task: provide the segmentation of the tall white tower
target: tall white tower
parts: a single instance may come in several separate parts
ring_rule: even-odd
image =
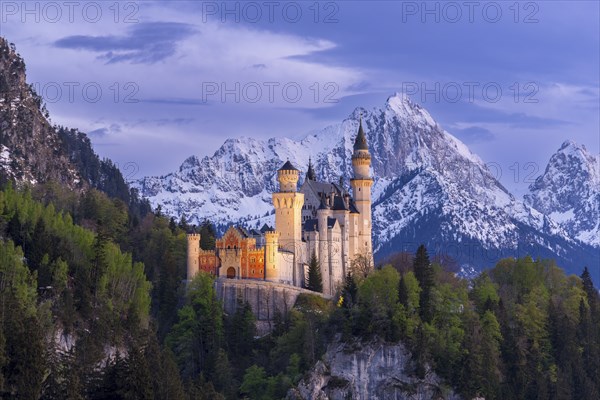
[[[299,176],[299,170],[294,167],[288,160],[278,171],[278,179],[280,191],[272,194],[273,203],[275,210],[275,231],[279,234],[279,238],[278,242],[279,248],[289,254],[288,257],[293,257],[295,285],[299,285],[301,280],[303,280],[303,273],[299,269],[300,262],[302,261],[302,218],[301,213],[304,202],[304,194],[297,192],[297,187]]]
[[[361,117],[358,132],[354,145],[354,152],[352,156],[352,163],[354,176],[350,181],[356,206],[360,214],[358,218],[357,237],[356,254],[368,255],[372,258],[372,239],[371,234],[372,230],[371,209],[371,189],[373,181],[370,175],[371,158],[368,147],[366,137],[363,130]]]

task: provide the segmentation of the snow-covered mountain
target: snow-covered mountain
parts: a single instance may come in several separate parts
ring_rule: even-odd
[[[589,153],[583,145],[579,145],[571,141],[566,141],[556,153],[551,157],[543,175],[539,176],[534,183],[529,186],[530,193],[524,197],[526,203],[546,214],[559,223],[570,236],[600,248],[600,158]]]
[[[352,146],[361,114],[371,151],[374,182],[373,191],[373,226],[374,250],[379,258],[396,251],[412,251],[421,243],[426,243],[431,252],[448,254],[459,261],[480,267],[491,265],[502,257],[530,254],[535,257],[554,257],[565,267],[579,268],[586,263],[597,262],[597,254],[592,247],[573,239],[561,225],[509,193],[494,177],[480,158],[473,154],[463,143],[440,127],[426,110],[398,94],[389,98],[384,107],[367,110],[359,107],[341,123],[310,134],[299,142],[279,137],[263,141],[250,138],[228,139],[213,156],[200,159],[193,156],[187,159],[177,171],[162,177],[147,177],[134,183],[141,193],[166,213],[178,217],[184,215],[195,223],[207,218],[220,224],[237,223],[253,226],[272,221],[271,192],[276,189],[276,171],[287,158],[298,168],[306,168],[311,157],[319,179],[338,182],[341,175],[347,184],[351,173]]]

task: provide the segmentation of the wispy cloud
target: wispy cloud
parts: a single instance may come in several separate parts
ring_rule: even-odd
[[[468,144],[475,143],[485,142],[493,140],[495,137],[493,133],[488,129],[478,126],[471,126],[466,128],[460,129],[455,129],[451,132],[464,142]]]
[[[134,25],[128,29],[125,35],[90,36],[82,35],[67,36],[54,42],[55,46],[61,48],[78,49],[101,53],[100,57],[110,63],[128,62],[150,64],[163,60],[174,55],[176,51],[176,47],[179,42],[189,37],[197,32],[194,27],[186,23],[166,22],[148,22]]]

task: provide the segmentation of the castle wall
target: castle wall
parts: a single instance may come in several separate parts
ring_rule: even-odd
[[[285,314],[293,307],[299,294],[304,293],[316,294],[315,293],[302,288],[264,281],[240,280],[234,280],[223,278],[218,278],[215,282],[217,297],[223,304],[224,310],[227,314],[233,314],[238,304],[238,299],[249,303],[253,312],[257,319],[257,326],[260,334],[266,333],[272,329],[272,321],[278,309],[280,313]]]
[[[198,256],[198,270],[194,271],[194,275],[200,270],[209,273],[214,276],[218,274],[219,260],[216,255],[215,251],[207,250],[207,251],[200,249]]]
[[[284,251],[277,251],[277,265],[279,270],[279,274],[278,278],[276,282],[285,284],[294,285],[294,267],[295,255],[292,253]]]

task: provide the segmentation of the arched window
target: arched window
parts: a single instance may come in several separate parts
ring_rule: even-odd
[[[227,270],[227,278],[230,279],[234,279],[236,277],[236,273],[235,268],[231,267],[230,266]]]

